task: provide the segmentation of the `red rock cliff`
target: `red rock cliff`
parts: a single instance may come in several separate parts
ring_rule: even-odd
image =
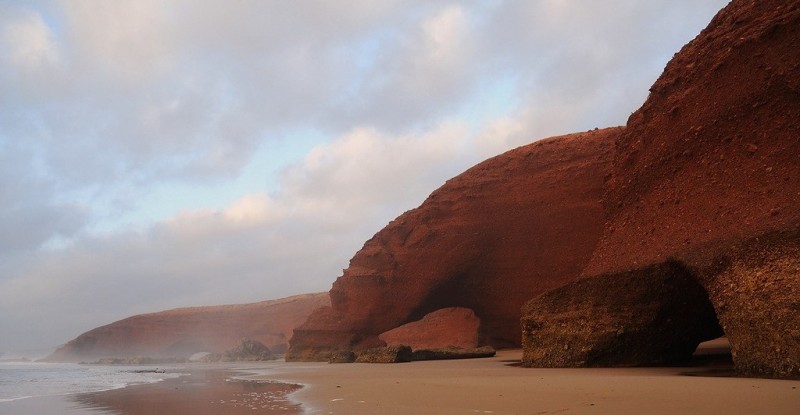
[[[800,3],[796,1],[734,1],[717,15],[705,30],[674,57],[651,89],[651,94],[643,106],[631,116],[623,133],[618,136],[606,203],[610,220],[601,243],[586,271],[586,275],[643,266],[714,243],[733,243],[771,231],[798,227],[800,223],[800,53]]]
[[[319,293],[295,296],[282,299],[247,304],[184,308],[134,316],[88,331],[61,347],[45,360],[52,361],[84,361],[107,357],[131,357],[135,356],[158,357],[187,357],[194,353],[203,351],[221,353],[238,345],[243,338],[259,341],[274,351],[285,350],[293,329],[305,321],[313,310],[329,304],[328,293]]]
[[[629,270],[641,270],[668,260],[681,262],[705,289],[721,326],[731,343],[733,359],[738,371],[749,376],[800,377],[800,201],[800,2],[777,0],[734,0],[718,14],[704,31],[677,54],[651,89],[651,94],[643,106],[631,116],[623,133],[616,137],[613,167],[604,200],[609,220],[602,239],[583,275],[596,276],[605,273],[622,275]]]
[[[330,292],[332,307],[316,311],[303,326],[297,329],[291,343],[290,359],[325,359],[325,354],[333,350],[359,348],[381,344],[377,337],[380,333],[419,319],[431,312],[448,307],[462,307],[472,309],[481,321],[481,343],[499,347],[518,346],[520,341],[519,319],[521,305],[533,296],[576,278],[587,262],[601,234],[603,219],[601,200],[603,180],[610,166],[613,139],[622,131],[619,127],[544,140],[516,149],[481,163],[449,181],[435,192],[418,208],[405,213],[377,233],[352,259],[349,267],[335,282]],[[442,339],[443,347],[449,339]]]

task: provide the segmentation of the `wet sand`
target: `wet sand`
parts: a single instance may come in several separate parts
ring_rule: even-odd
[[[357,415],[362,414],[555,414],[559,413],[580,414],[800,414],[800,381],[776,380],[710,376],[717,373],[729,373],[714,365],[688,368],[561,369],[530,369],[513,366],[521,357],[521,351],[501,351],[495,358],[448,361],[417,362],[398,364],[314,364],[288,363],[281,373],[270,378],[309,385],[292,394],[292,398],[302,401],[308,413]]]
[[[281,414],[289,415],[303,413],[298,403],[289,401],[288,394],[300,387],[295,385],[266,381],[239,380],[231,379],[242,374],[227,368],[219,367],[185,368],[181,367],[178,371],[189,375],[152,384],[137,385],[109,391],[63,396],[40,397],[0,403],[0,415],[99,415],[104,414],[127,415],[173,415],[182,414],[205,415]]]

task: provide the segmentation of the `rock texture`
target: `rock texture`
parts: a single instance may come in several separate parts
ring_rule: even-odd
[[[602,291],[612,292],[631,275],[652,274],[653,267],[672,258],[707,294],[730,341],[737,370],[746,375],[785,377],[800,377],[800,347],[798,343],[800,275],[796,248],[800,242],[800,35],[800,6],[797,2],[767,1],[733,1],[715,17],[706,29],[675,56],[653,87],[646,103],[631,116],[623,132],[617,136],[615,156],[604,199],[608,219],[601,242],[583,273],[594,284],[614,282]],[[537,328],[551,295],[577,295],[576,301],[592,301],[592,294],[581,292],[578,283],[535,300],[523,326],[531,336],[525,350],[529,364],[583,365],[596,364],[570,347],[550,347],[560,333],[546,334]],[[615,360],[630,354],[630,339],[611,336],[593,336],[583,350],[613,350]],[[611,311],[611,320],[636,321],[623,310]],[[669,358],[670,351],[648,351],[651,358]],[[581,330],[579,322],[567,322],[563,331]],[[667,310],[664,314],[673,320],[682,314]],[[602,324],[603,317],[587,324]],[[557,320],[560,314],[554,311],[551,317]]]
[[[710,243],[724,244],[749,239],[767,232],[800,226],[800,69],[800,5],[795,1],[736,1],[719,12],[706,29],[675,56],[652,87],[649,98],[639,110],[632,114],[623,132],[615,138],[616,153],[605,199],[609,220],[603,239],[584,274],[589,275],[644,266],[699,249],[707,249]]]
[[[800,274],[794,264],[800,226],[800,12],[800,2],[771,1],[734,1],[719,13],[706,29],[675,56],[652,88],[647,102],[631,116],[625,129],[615,140],[616,152],[604,202],[609,219],[603,237],[583,275],[588,276],[639,269],[674,258],[683,263],[706,288],[731,344],[737,370],[746,375],[789,377],[800,376],[800,346],[797,339],[798,316],[797,295],[800,290]]]
[[[396,345],[398,346],[379,347],[366,349],[357,353],[355,363],[396,363],[411,362],[412,350],[409,346],[403,345]]]
[[[462,307],[472,309],[481,322],[479,343],[500,347],[518,346],[520,342],[520,307],[533,296],[575,279],[588,261],[602,232],[603,212],[601,201],[603,180],[609,170],[614,137],[622,131],[619,127],[540,141],[511,151],[481,163],[449,181],[434,193],[418,208],[405,213],[389,224],[366,243],[330,290],[332,306],[316,311],[295,332],[287,360],[326,360],[331,352],[342,349],[360,349],[383,345],[378,335],[443,308]],[[446,335],[441,340],[445,344],[449,341]]]
[[[330,354],[328,361],[328,363],[351,363],[355,362],[356,358],[356,354],[351,351],[338,351]]]
[[[778,233],[758,237],[731,248],[714,260],[709,269],[703,270],[710,298],[714,302],[720,322],[730,342],[732,355],[738,373],[749,376],[763,376],[783,378],[800,378],[800,234],[793,232],[788,234]]]
[[[571,367],[660,365],[688,361],[699,343],[719,337],[722,333],[712,305],[704,289],[689,271],[676,262],[669,261],[640,270],[618,274],[612,274],[579,280],[560,288],[548,292],[529,302],[523,310],[522,326],[523,338],[523,365],[530,367]]]
[[[478,345],[480,320],[471,309],[453,307],[435,311],[424,316],[421,320],[405,324],[381,334],[377,337],[388,345],[398,345],[402,344],[410,346],[413,350],[422,349],[441,348],[452,347],[466,349],[476,348]]]
[[[238,345],[243,337],[260,342],[276,353],[284,352],[293,329],[298,326],[316,309],[329,304],[327,292],[296,296],[282,299],[249,304],[185,308],[134,316],[85,332],[58,349],[45,360],[52,361],[89,361],[109,357],[147,356],[152,358],[169,357],[188,357],[197,352],[221,353]]]
[[[413,361],[442,360],[465,359],[492,357],[496,355],[496,350],[490,346],[484,346],[476,348],[462,348],[456,347],[436,348],[412,349],[411,360]]]

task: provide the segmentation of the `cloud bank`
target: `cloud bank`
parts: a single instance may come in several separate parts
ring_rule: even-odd
[[[81,332],[133,314],[183,306],[257,301],[305,292],[327,290],[361,244],[396,215],[416,206],[444,181],[485,158],[547,136],[620,124],[640,105],[669,58],[704,27],[724,1],[535,1],[428,1],[274,2],[48,1],[0,2],[0,217],[0,350],[53,347]]]

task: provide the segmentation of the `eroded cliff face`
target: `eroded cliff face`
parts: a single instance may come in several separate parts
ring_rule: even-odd
[[[771,231],[798,227],[800,223],[800,53],[800,2],[772,1],[734,1],[717,15],[705,30],[674,57],[651,89],[651,94],[642,107],[631,116],[625,129],[615,140],[616,152],[605,199],[609,220],[603,239],[584,273],[588,275],[642,266],[700,249],[708,249],[708,244],[740,241]]]
[[[221,353],[239,345],[244,338],[262,343],[277,354],[285,350],[293,329],[306,320],[313,310],[329,304],[329,298],[327,293],[301,295],[282,299],[247,304],[184,308],[134,316],[94,329],[82,334],[58,349],[45,360],[70,362],[79,361],[90,361],[107,357],[123,358],[137,356],[156,357],[187,357],[197,352]]]
[[[500,347],[518,346],[520,342],[519,318],[521,305],[531,297],[575,279],[587,262],[602,232],[603,212],[601,201],[603,181],[609,170],[614,138],[622,132],[618,127],[543,140],[516,149],[481,163],[449,181],[435,192],[418,208],[405,213],[377,233],[352,259],[349,266],[331,288],[331,307],[316,311],[294,334],[288,359],[326,360],[331,351],[342,349],[361,349],[384,344],[377,336],[386,331],[421,318],[430,312],[449,307],[463,307],[473,310],[480,320],[480,343]],[[449,346],[449,340],[443,335],[441,347]]]
[[[707,28],[675,56],[652,88],[645,105],[631,116],[624,130],[616,139],[613,166],[604,198],[608,221],[601,241],[583,275],[590,278],[622,278],[631,272],[648,273],[652,265],[675,260],[703,287],[731,344],[735,366],[741,374],[755,376],[800,377],[800,271],[797,248],[800,236],[800,2],[770,1],[733,1],[715,17]],[[629,338],[616,338],[614,347],[624,350],[633,346]],[[566,352],[556,359],[569,360]],[[558,348],[550,348],[551,358]]]

